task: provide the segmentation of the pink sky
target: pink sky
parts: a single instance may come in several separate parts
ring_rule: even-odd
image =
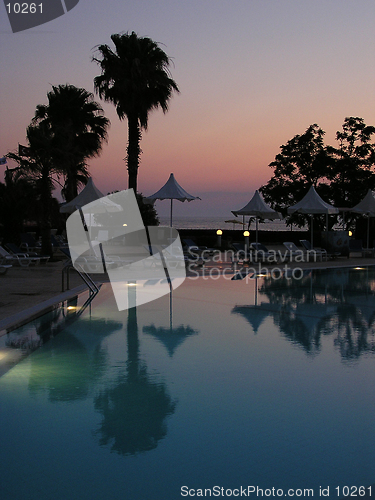
[[[248,202],[255,190],[268,181],[273,171],[267,166],[279,151],[279,147],[297,134],[302,134],[311,123],[318,123],[326,132],[326,142],[333,145],[336,131],[340,129],[346,116],[361,116],[367,124],[375,125],[375,84],[374,39],[375,3],[371,0],[277,0],[196,1],[180,0],[126,2],[118,0],[80,0],[79,4],[67,14],[43,26],[15,34],[11,33],[4,6],[0,22],[0,60],[2,71],[0,86],[0,110],[1,116],[0,157],[25,142],[25,130],[33,115],[37,104],[46,103],[46,95],[53,85],[68,83],[93,91],[93,79],[99,72],[97,66],[91,62],[92,48],[100,43],[110,43],[110,34],[131,30],[158,41],[173,60],[172,75],[182,91],[172,99],[169,112],[165,115],[160,111],[153,113],[142,142],[143,153],[139,173],[139,190],[147,196],[158,190],[173,172],[179,183],[189,192],[202,198],[201,202],[175,205],[175,214],[230,216],[230,210],[238,209]],[[102,104],[112,123],[109,138],[100,158],[90,161],[90,171],[99,189],[104,192],[127,188],[127,174],[123,160],[126,154],[127,124],[119,121],[112,105]],[[157,202],[159,214],[168,214],[168,203]]]

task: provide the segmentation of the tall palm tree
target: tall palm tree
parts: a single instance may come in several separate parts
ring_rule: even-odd
[[[149,112],[160,107],[164,113],[168,111],[168,103],[174,91],[179,92],[177,85],[171,77],[169,70],[170,59],[156,42],[146,37],[139,37],[135,32],[123,34],[113,34],[111,39],[115,46],[115,52],[107,45],[98,46],[99,57],[93,57],[93,61],[97,62],[101,69],[101,75],[94,78],[94,87],[100,98],[115,105],[120,121],[127,117],[128,123],[128,143],[127,152],[128,186],[137,192],[137,178],[139,163],[141,133],[142,129],[147,129]]]
[[[18,163],[19,167],[14,170],[20,178],[28,180],[34,187],[35,191],[34,208],[36,211],[41,233],[42,246],[41,250],[43,254],[52,256],[51,233],[51,218],[53,198],[52,194],[54,185],[53,178],[57,171],[53,164],[51,152],[52,148],[51,144],[52,140],[49,128],[42,122],[37,125],[32,124],[27,127],[28,152],[27,156],[22,155],[11,152],[7,154],[8,158],[12,159]]]
[[[47,94],[48,100],[48,105],[38,105],[32,123],[34,125],[42,124],[49,129],[51,137],[51,152],[53,164],[65,178],[65,182],[62,193],[66,201],[70,201],[78,195],[78,185],[86,183],[89,176],[86,160],[96,156],[100,153],[103,142],[107,140],[107,133],[109,121],[103,114],[103,109],[94,99],[93,94],[82,88],[78,88],[72,85],[67,84],[52,87],[52,91]]]
[[[0,184],[0,222],[5,242],[13,242],[18,244],[20,235],[24,229],[24,224],[26,220],[35,220],[35,213],[33,209],[35,205],[36,191],[34,185],[30,180],[25,178],[18,167],[13,169],[6,169],[4,175],[5,182]]]
[[[65,179],[64,191],[67,202],[77,196],[77,188],[80,183],[84,183],[88,176],[86,160],[99,154],[103,140],[106,140],[109,121],[103,114],[101,106],[95,102],[93,94],[68,84],[55,87],[47,94],[48,100],[48,105],[38,105],[33,119],[27,130],[27,138],[29,146],[29,152],[27,156],[9,152],[7,156],[18,163],[20,172],[24,178],[31,180],[37,192],[36,207],[38,209],[42,240],[42,252],[46,254],[52,254],[51,237],[51,217],[54,200],[52,195],[56,176],[63,175]]]

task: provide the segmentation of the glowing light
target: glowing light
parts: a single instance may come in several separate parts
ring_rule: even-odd
[[[353,269],[358,270],[363,270],[366,268],[360,267],[356,267]]]
[[[256,279],[262,277],[268,277],[268,275],[267,274],[259,273],[253,273],[250,278],[251,279]]]
[[[222,235],[223,234],[222,230],[218,229],[220,230],[217,230],[216,234],[218,235]]]
[[[243,236],[248,237],[250,236],[250,232],[248,231],[244,231]]]
[[[351,237],[353,235],[352,231],[349,231],[348,235],[349,233],[349,237]]]
[[[75,306],[69,306],[68,305],[67,310],[75,310],[78,308]]]
[[[127,227],[127,226],[126,222],[124,225],[123,223],[123,227]]]

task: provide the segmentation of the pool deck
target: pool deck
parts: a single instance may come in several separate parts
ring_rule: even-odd
[[[56,303],[61,302],[87,288],[74,270],[70,272],[70,290],[62,292],[62,269],[65,261],[59,261],[31,267],[11,267],[6,274],[0,276],[0,331],[10,328],[28,318]],[[375,265],[375,257],[363,257],[353,254],[348,258],[340,257],[334,260],[311,262],[286,262],[275,264],[260,264],[261,268],[277,268],[283,269],[286,263],[290,269],[298,267],[305,269],[311,268],[356,267],[364,267]],[[204,266],[191,266],[191,275],[203,274],[205,275],[223,273],[229,274],[233,272],[233,266],[229,259],[216,259],[205,262]],[[91,276],[98,284],[109,280],[107,275],[97,275]],[[259,269],[259,264],[250,264],[251,268]]]

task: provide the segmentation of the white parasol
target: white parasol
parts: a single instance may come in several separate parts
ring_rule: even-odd
[[[172,227],[173,200],[175,199],[182,202],[187,201],[200,200],[200,198],[189,194],[178,184],[174,177],[173,173],[171,173],[169,178],[165,185],[158,191],[150,196],[146,197],[146,200],[152,200],[150,201],[170,199],[171,203],[170,210],[170,226]]]
[[[258,219],[270,219],[270,220],[283,218],[281,214],[274,210],[265,203],[258,190],[256,190],[251,200],[246,206],[241,209],[236,211],[231,212],[236,216],[240,215],[245,216],[252,216],[256,218],[256,243],[258,243]]]
[[[356,206],[351,209],[352,212],[361,214],[367,216],[368,219],[367,224],[367,250],[369,247],[369,225],[370,217],[375,217],[375,199],[370,188],[365,197]]]
[[[323,200],[315,190],[314,186],[311,186],[309,190],[302,200],[293,206],[288,208],[288,213],[292,214],[296,212],[304,214],[309,214],[311,217],[311,246],[313,249],[313,214],[326,214],[327,219],[329,214],[338,214],[339,212],[338,208],[334,207]]]

